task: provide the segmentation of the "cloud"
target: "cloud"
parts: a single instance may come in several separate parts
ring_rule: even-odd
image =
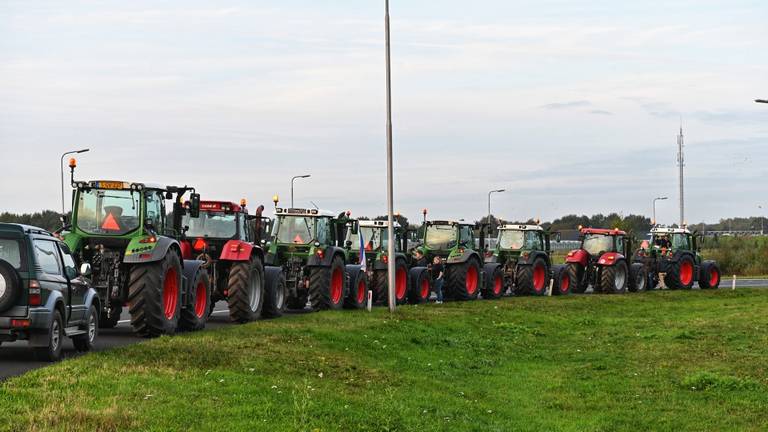
[[[567,109],[591,106],[591,102],[584,100],[576,100],[578,101],[573,101],[556,103],[552,103],[540,106],[540,108],[551,110]]]
[[[591,109],[590,114],[599,115],[613,115],[613,113],[609,111],[597,109],[596,110],[592,110]]]

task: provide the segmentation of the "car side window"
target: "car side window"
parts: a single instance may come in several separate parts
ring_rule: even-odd
[[[60,248],[62,255],[64,267],[64,273],[68,279],[73,279],[78,276],[78,272],[77,267],[75,261],[68,248],[65,244],[61,244]]]
[[[62,275],[61,260],[58,254],[57,247],[53,241],[41,240],[34,240],[34,248],[38,267],[46,274],[55,275]]]

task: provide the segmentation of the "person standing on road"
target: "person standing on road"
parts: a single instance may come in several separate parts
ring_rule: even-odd
[[[443,293],[442,289],[444,280],[444,267],[440,258],[441,257],[435,256],[431,268],[431,273],[433,280],[434,291],[435,291],[437,298],[436,304],[443,304]]]

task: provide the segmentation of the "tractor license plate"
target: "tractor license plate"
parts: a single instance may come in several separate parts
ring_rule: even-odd
[[[99,181],[98,184],[98,188],[105,189],[123,189],[124,187],[124,182],[116,181]]]

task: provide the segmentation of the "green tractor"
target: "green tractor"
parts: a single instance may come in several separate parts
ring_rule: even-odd
[[[633,262],[643,264],[648,274],[648,289],[655,289],[662,280],[665,286],[671,289],[690,289],[697,280],[701,289],[717,289],[720,283],[721,275],[719,267],[715,261],[703,260],[700,252],[699,237],[696,233],[692,233],[686,228],[670,228],[658,226],[651,229],[651,240],[643,242],[633,258]]]
[[[483,265],[483,261],[479,252],[475,250],[474,225],[462,222],[440,220],[426,221],[418,231],[417,245],[411,252],[419,250],[430,263],[435,256],[439,257],[445,262],[445,281],[444,293],[446,299],[463,300],[472,300],[477,298],[483,288],[488,290]],[[481,231],[481,244],[483,241],[483,236]]]
[[[484,298],[497,298],[503,295],[510,288],[515,295],[545,295],[548,291],[550,280],[552,280],[552,295],[565,295],[570,293],[572,282],[565,265],[553,265],[550,257],[551,251],[550,247],[551,233],[545,230],[540,225],[514,225],[507,224],[499,226],[499,232],[495,246],[492,250],[486,253],[485,262],[485,271],[491,278],[489,286],[484,289],[482,294]]]
[[[285,277],[287,292],[287,307],[291,309],[304,309],[309,299],[313,310],[335,310],[343,308],[359,309],[365,307],[368,288],[366,274],[360,265],[350,264],[349,249],[345,248],[346,230],[357,233],[357,222],[349,218],[349,213],[343,213],[337,216],[330,212],[316,209],[290,208],[276,208],[269,242],[263,240],[263,247],[266,252],[265,263],[267,272],[276,267],[281,269]]]
[[[200,196],[192,188],[117,181],[74,181],[75,162],[70,162],[73,190],[73,216],[61,230],[62,237],[80,261],[91,265],[93,284],[103,302],[99,316],[100,327],[115,327],[124,306],[128,307],[134,332],[144,337],[151,337],[173,333],[177,330],[200,330],[206,325],[210,304],[210,289],[208,272],[202,267],[203,261],[183,259],[179,240],[183,234],[181,218],[187,211],[193,218],[199,215]],[[167,221],[166,200],[173,200],[173,221]],[[186,192],[191,192],[186,208],[181,202]]]
[[[346,245],[350,250],[350,258],[361,265],[364,257],[366,271],[373,294],[373,301],[377,304],[386,304],[388,300],[388,231],[388,220],[361,220],[359,224],[359,233],[348,230]],[[408,302],[415,304],[427,302],[431,291],[431,282],[425,269],[414,271],[408,269],[408,258],[405,252],[407,248],[407,230],[395,222],[394,231],[396,240],[395,247],[395,299],[397,304],[404,304]]]

